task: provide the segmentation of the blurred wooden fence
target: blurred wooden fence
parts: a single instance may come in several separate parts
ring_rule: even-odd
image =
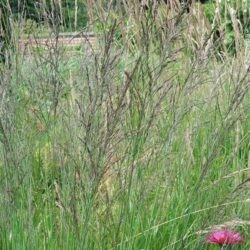
[[[23,52],[29,51],[31,49],[37,48],[52,49],[59,46],[68,47],[74,48],[75,47],[83,46],[91,48],[95,48],[96,43],[96,39],[93,33],[61,33],[57,36],[39,37],[31,36],[27,38],[23,38],[19,39],[18,43],[19,49]]]

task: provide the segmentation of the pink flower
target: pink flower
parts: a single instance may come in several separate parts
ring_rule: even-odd
[[[206,239],[206,240],[208,243],[217,244],[222,246],[223,245],[232,245],[239,244],[243,242],[243,238],[240,234],[233,231],[231,231],[227,229],[223,230],[216,230],[211,233]]]

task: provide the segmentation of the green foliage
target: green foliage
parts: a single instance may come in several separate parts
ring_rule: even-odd
[[[215,3],[214,1],[210,1],[204,5],[205,13],[207,17],[211,24],[214,22],[218,29],[222,30],[225,35],[224,41],[228,51],[235,52],[235,32],[233,27],[232,18],[230,13],[232,10],[236,10],[237,25],[239,25],[240,31],[243,37],[246,38],[250,33],[250,2],[242,0],[232,0],[228,1],[223,1]],[[220,12],[216,14],[216,11]]]
[[[31,0],[15,0],[10,0],[9,4],[14,17],[17,18],[24,17],[24,18],[36,21],[37,23],[46,21],[46,18],[48,18],[49,23],[53,23],[62,26],[67,30],[74,30],[81,29],[85,27],[87,23],[87,16],[85,4],[84,5],[83,1],[63,0],[61,2],[61,7],[58,2],[50,1],[51,0],[46,0],[45,3]],[[77,14],[75,17],[75,3],[77,3]],[[77,22],[75,28],[75,19],[77,16]]]
[[[214,19],[216,6],[214,2],[212,1],[207,2],[209,3],[204,4],[204,9],[206,16],[211,24],[212,24]]]
[[[86,25],[88,20],[87,15],[86,8],[84,2],[85,1],[77,1],[78,3],[77,20],[77,24],[76,28],[74,25],[75,19],[75,2],[71,0],[63,0],[62,3],[63,12],[64,22],[65,26],[67,30],[78,30],[84,28]]]

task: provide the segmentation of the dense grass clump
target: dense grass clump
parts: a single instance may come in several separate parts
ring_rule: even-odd
[[[138,1],[104,4],[105,1],[88,1],[89,29],[95,33],[97,41],[94,45],[86,41],[77,52],[66,49],[57,42],[58,29],[52,27],[52,35],[56,41],[46,48],[30,48],[24,52],[19,49],[14,38],[10,55],[11,65],[1,63],[0,117],[0,249],[7,249],[198,249],[216,249],[205,242],[208,233],[215,228],[229,228],[242,234],[245,241],[234,249],[249,249],[250,222],[249,205],[250,142],[249,90],[250,76],[249,53],[246,40],[238,36],[236,52],[233,56],[226,50],[218,50],[218,42],[215,38],[216,30],[209,26],[199,4],[192,5],[196,12],[182,12],[176,1],[170,1],[172,5],[156,4],[146,9],[140,7]],[[22,27],[16,24],[15,34],[22,34]]]

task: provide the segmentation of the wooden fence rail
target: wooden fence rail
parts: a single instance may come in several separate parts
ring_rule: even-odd
[[[87,45],[87,46],[95,48],[96,42],[96,38],[93,33],[60,33],[58,36],[38,37],[31,36],[27,38],[19,38],[18,43],[19,49],[23,52],[33,48],[43,48],[48,49],[57,46],[73,47]]]

